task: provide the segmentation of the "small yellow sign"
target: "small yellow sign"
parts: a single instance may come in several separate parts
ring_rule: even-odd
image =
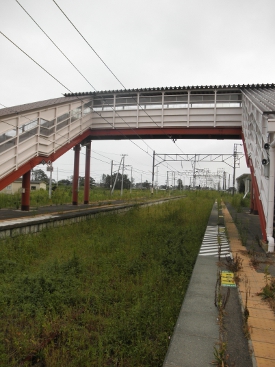
[[[236,287],[236,284],[234,280],[234,273],[229,271],[222,271],[221,274],[221,284],[222,286],[231,287]]]

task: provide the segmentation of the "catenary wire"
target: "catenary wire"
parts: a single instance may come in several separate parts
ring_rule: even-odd
[[[54,45],[70,63],[78,72],[88,83],[96,92],[95,88],[88,80],[63,52],[47,34],[27,11],[19,2],[20,1],[16,0],[18,4],[26,13],[39,28]],[[81,36],[97,56],[101,61],[118,81],[122,86],[125,90],[125,86],[122,83],[116,76],[104,61],[98,54],[85,38],[74,25],[68,17],[56,2],[53,0],[56,5],[71,24]],[[152,118],[147,112],[140,104],[138,104],[144,111],[149,118],[157,125],[155,126],[159,126]],[[144,142],[147,147],[153,151],[153,149],[137,134],[138,137]],[[118,114],[116,110],[115,112],[127,125],[129,127],[133,130],[119,114]],[[179,148],[177,144],[176,143],[177,148],[183,153],[181,149]],[[135,101],[137,103],[136,99],[132,97]],[[112,106],[110,107],[114,110]],[[134,145],[138,146],[137,144]]]
[[[52,1],[55,3],[55,4],[63,14],[73,27],[86,43],[100,60],[115,78],[124,89],[126,89],[126,87],[124,85],[118,78],[110,68],[99,55],[86,39],[83,35],[73,23],[61,8],[56,2],[55,0]],[[138,102],[132,95],[131,97],[139,106],[151,120],[155,125],[159,127],[159,126],[147,112]],[[181,149],[180,149],[182,153],[183,153]]]
[[[30,56],[18,46],[8,37],[1,31],[0,32],[1,34],[17,48],[23,53],[37,65],[43,70],[50,76],[60,84],[67,90],[71,92],[72,94],[72,91],[68,88],[50,73],[43,67]],[[152,154],[151,156],[147,151],[142,148],[137,144],[130,139],[125,135],[123,135],[126,139],[130,141],[140,149],[147,154],[152,158]],[[112,126],[112,124],[104,118],[96,111],[92,110],[96,113],[102,118],[110,125]],[[77,96],[75,97],[81,101],[84,101]],[[0,120],[3,122],[5,122],[6,121]],[[152,148],[149,149],[153,150]],[[7,121],[6,123],[8,124]],[[59,135],[61,136],[60,133]]]
[[[18,4],[23,10],[31,19],[44,34],[52,43],[58,50],[67,60],[75,69],[85,80],[97,93],[97,90],[89,81],[80,71],[74,64],[57,45],[34,19],[20,3],[18,0],[15,0]],[[121,118],[126,125],[132,130],[134,131],[134,129],[130,127],[130,125],[124,120],[122,116],[120,116],[113,106],[111,106],[107,101],[107,105],[115,112],[117,116]],[[139,137],[139,139],[143,141],[143,142],[147,147],[153,151],[153,149],[139,136],[137,132],[134,133]]]
[[[50,76],[66,89],[72,93],[72,91],[62,83],[50,73],[43,67],[31,57],[17,45],[8,37],[2,32],[0,30],[0,33],[16,47],[22,52],[29,58],[38,66]],[[130,139],[129,140],[140,149],[142,150],[151,157],[153,157],[152,156],[137,144]],[[69,62],[73,65],[70,61],[65,55],[55,44],[52,40],[51,40],[54,44],[59,50],[66,58]],[[44,33],[46,34],[38,24],[34,21],[32,17],[31,18],[43,32]],[[25,10],[17,0],[16,0],[19,5]],[[153,150],[147,143],[146,145],[152,150]],[[82,75],[84,74],[80,73],[85,79],[87,81],[89,81]],[[106,122],[110,124],[106,119],[104,119]],[[94,88],[91,84],[91,83],[88,82],[93,88]],[[14,126],[10,124],[13,128]],[[8,124],[6,121],[4,122]],[[27,12],[26,13],[30,16]],[[76,69],[80,72],[77,68]],[[60,135],[61,137],[61,134],[57,134]],[[125,138],[127,138],[126,135]],[[58,142],[57,145],[59,145]],[[98,111],[93,111],[96,112]]]

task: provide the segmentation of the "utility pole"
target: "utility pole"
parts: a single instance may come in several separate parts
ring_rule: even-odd
[[[238,158],[237,146],[239,145],[242,146],[242,144],[239,144],[235,143],[234,146],[234,151],[233,153],[234,157],[234,161],[233,178],[233,196],[235,192],[235,175],[236,165]],[[241,162],[238,162],[238,168],[240,167],[239,163]]]
[[[235,176],[236,162],[237,146],[238,145],[234,144],[233,159],[234,159],[233,166],[233,197],[235,193]]]
[[[53,169],[52,162],[50,161],[48,161],[47,170],[48,171],[50,172],[49,187],[49,199],[51,199],[52,191],[52,175]]]
[[[193,188],[195,188],[196,182],[196,170],[195,172],[196,168],[196,155],[195,153],[194,159],[193,174]]]
[[[124,172],[125,160],[125,156],[126,156],[128,155],[124,154],[122,156],[122,173],[121,188],[121,197],[123,194],[123,180]]]
[[[111,194],[112,196],[115,187],[119,172],[123,157],[122,157],[120,162],[118,170],[116,176],[115,181],[112,188]]]
[[[113,168],[113,159],[111,162],[111,169],[110,184],[110,194],[112,194],[112,182]]]
[[[155,151],[153,151],[153,159],[152,174],[152,181],[151,194],[155,193],[154,192],[154,176],[155,160]]]
[[[157,179],[156,186],[158,190],[158,166],[157,168]]]
[[[131,174],[130,187],[130,193],[132,193],[132,166],[131,168]]]

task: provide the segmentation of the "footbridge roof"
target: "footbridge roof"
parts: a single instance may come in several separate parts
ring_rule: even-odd
[[[0,109],[0,118],[8,116],[17,115],[26,112],[39,110],[43,108],[58,106],[84,98],[113,95],[115,94],[125,96],[139,93],[143,95],[149,94],[152,95],[164,92],[165,95],[181,93],[202,94],[209,94],[216,90],[218,94],[229,93],[242,93],[254,103],[258,107],[261,112],[269,114],[271,113],[275,113],[275,83],[271,84],[250,84],[216,85],[182,86],[174,87],[162,87],[144,88],[132,89],[114,90],[96,91],[69,93],[65,93],[63,97],[29,103]]]

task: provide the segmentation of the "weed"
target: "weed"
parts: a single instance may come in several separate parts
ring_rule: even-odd
[[[248,235],[248,223],[244,223],[242,221],[238,227],[238,230],[240,239],[243,246],[246,246],[247,245]]]
[[[259,256],[260,256],[262,255],[258,253],[253,249],[248,251],[248,255],[250,256],[250,262],[251,266],[255,268],[256,269],[257,269],[260,263]]]
[[[269,265],[266,265],[264,271],[264,279],[267,286],[268,284],[269,283],[271,278],[270,279]]]
[[[219,341],[219,343],[217,343],[217,348],[215,345],[214,348],[214,356],[215,360],[211,363],[219,367],[225,367],[227,366],[226,362],[228,358],[227,352],[226,351],[227,343],[223,342],[224,341]]]
[[[250,338],[250,332],[248,324],[249,311],[248,308],[248,298],[250,295],[250,286],[249,281],[246,275],[245,275],[244,279],[245,291],[245,302],[243,312],[243,329],[244,333],[247,338]]]
[[[237,193],[232,197],[227,197],[228,201],[230,201],[232,205],[239,213],[242,212],[242,208],[245,207],[249,206],[249,199],[247,196],[244,200],[242,194],[237,194]]]
[[[228,356],[226,352],[226,347],[227,345],[225,341],[225,334],[223,321],[224,317],[225,309],[227,303],[230,295],[230,289],[228,286],[226,293],[222,295],[221,288],[221,274],[218,270],[217,274],[217,278],[215,290],[215,298],[214,303],[218,310],[219,333],[219,341],[214,348],[214,359],[213,364],[214,364],[220,367],[225,367]]]
[[[217,274],[217,278],[215,290],[215,299],[214,303],[217,308],[219,312],[220,319],[222,319],[225,309],[227,303],[230,295],[230,288],[228,287],[225,296],[221,291],[221,274],[219,271]]]
[[[237,284],[238,284],[240,280],[239,273],[242,269],[242,267],[243,259],[236,253],[235,257],[233,257],[233,259],[230,257],[226,257],[225,261],[222,262],[222,266],[223,264],[227,269],[228,270],[233,272],[234,274],[234,279]]]
[[[268,272],[269,265],[273,263],[272,260],[266,258],[267,255],[264,256],[261,252],[256,252],[253,247],[253,249],[248,251],[247,253],[250,258],[250,265],[254,267],[257,270],[261,263],[262,264],[266,264],[266,266],[264,270],[265,273]]]
[[[263,300],[267,301],[272,310],[275,312],[275,278],[271,278],[269,272],[268,268],[267,266],[265,272],[264,276],[266,284],[263,288],[261,292],[257,293],[262,297]]]
[[[162,364],[174,327],[202,240],[214,200],[209,192],[205,198],[202,192],[196,196],[191,193],[186,198],[169,203],[165,203],[147,208],[136,208],[120,215],[109,214],[76,224],[40,232],[35,236],[29,235],[5,239],[1,244],[0,267],[0,300],[1,310],[0,329],[0,366],[29,366],[33,365],[70,366],[157,366]]]

